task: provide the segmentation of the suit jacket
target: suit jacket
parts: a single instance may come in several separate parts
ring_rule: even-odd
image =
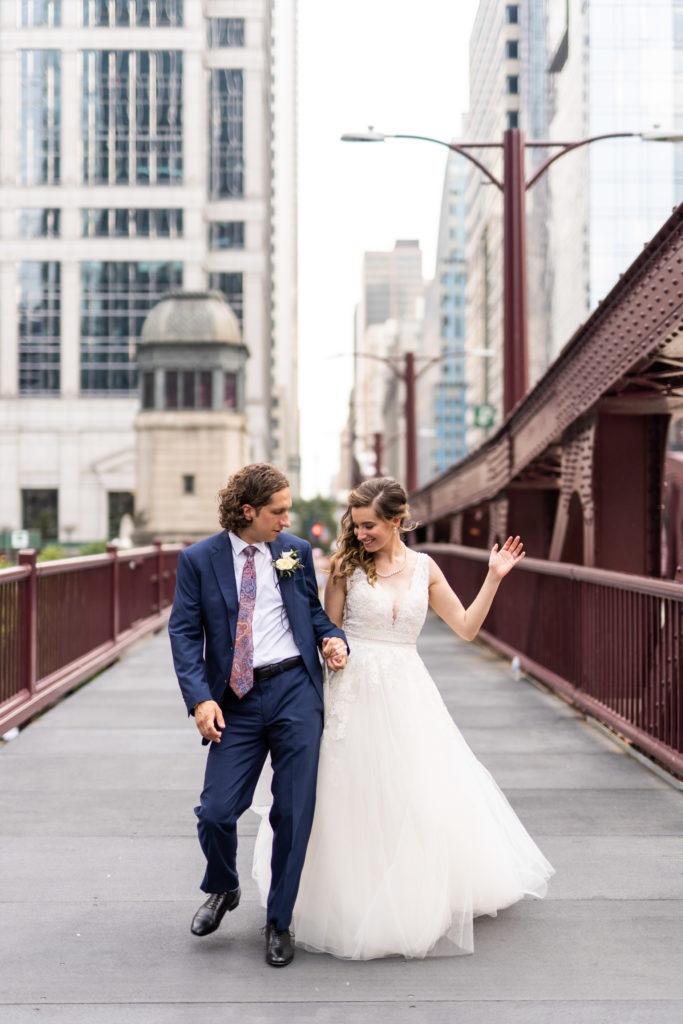
[[[227,532],[223,531],[181,551],[178,562],[174,602],[169,624],[169,631],[175,669],[188,712],[200,701],[211,699],[221,703],[230,678],[239,607],[231,543]],[[319,690],[322,700],[322,671],[317,648],[324,637],[335,636],[345,639],[344,633],[331,623],[320,604],[310,543],[291,534],[281,533],[269,547],[274,561],[286,550],[294,548],[302,564],[291,576],[279,578],[281,594],[293,636],[313,685]]]

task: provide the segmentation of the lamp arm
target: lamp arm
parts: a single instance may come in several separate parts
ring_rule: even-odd
[[[373,353],[363,352],[356,352],[352,353],[349,353],[353,358],[358,357],[373,359],[387,365],[397,378],[401,380],[405,380],[405,374],[397,368],[393,360],[389,357],[380,356]]]
[[[448,351],[433,357],[421,357],[426,358],[426,362],[421,367],[415,374],[415,379],[419,379],[423,373],[436,363],[450,357],[453,358],[463,358],[468,354],[462,349],[458,350]]]
[[[419,135],[393,134],[385,136],[388,138],[410,139],[435,143],[444,146],[450,150],[459,153],[472,163],[501,191],[503,191],[503,183],[484,165],[475,157],[470,153],[468,149],[455,143],[450,143],[437,139]],[[486,148],[502,148],[500,144],[496,143],[494,144],[485,144]]]
[[[619,132],[617,133],[608,133],[594,136],[575,142],[565,144],[563,148],[557,153],[547,159],[540,167],[529,181],[525,184],[525,190],[529,190],[540,178],[553,163],[569,152],[587,145],[594,142],[606,139],[632,137],[639,137],[639,133],[633,132]]]

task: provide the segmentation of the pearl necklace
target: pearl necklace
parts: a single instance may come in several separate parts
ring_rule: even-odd
[[[407,559],[407,549],[404,549],[404,558],[402,563],[400,567],[391,571],[387,573],[381,573],[375,566],[375,571],[377,576],[381,578],[388,578],[398,574],[403,571],[406,565]]]

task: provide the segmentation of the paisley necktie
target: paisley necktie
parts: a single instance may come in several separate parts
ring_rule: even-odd
[[[256,576],[254,558],[257,547],[249,546],[244,549],[246,559],[241,579],[239,609],[232,667],[229,686],[240,699],[253,688],[253,671],[254,653],[252,629],[252,622],[256,596]]]

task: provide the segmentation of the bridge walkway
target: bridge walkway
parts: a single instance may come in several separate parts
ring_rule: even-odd
[[[546,901],[527,901],[475,924],[475,954],[467,958],[351,963],[299,952],[291,968],[275,972],[262,961],[262,912],[248,869],[257,820],[249,811],[241,825],[242,904],[215,935],[200,941],[191,936],[188,923],[201,898],[197,886],[203,868],[192,814],[201,783],[205,753],[178,697],[165,632],[141,642],[116,664],[22,730],[20,736],[0,749],[0,976],[0,1016],[4,1024],[174,1024],[215,1019],[222,1024],[281,1021],[494,1024],[678,1024],[683,1018],[682,798],[676,788],[647,769],[560,700],[525,679],[515,681],[507,664],[482,646],[460,642],[437,619],[427,621],[420,648],[452,714],[480,759],[489,767],[533,836],[558,870]]]

